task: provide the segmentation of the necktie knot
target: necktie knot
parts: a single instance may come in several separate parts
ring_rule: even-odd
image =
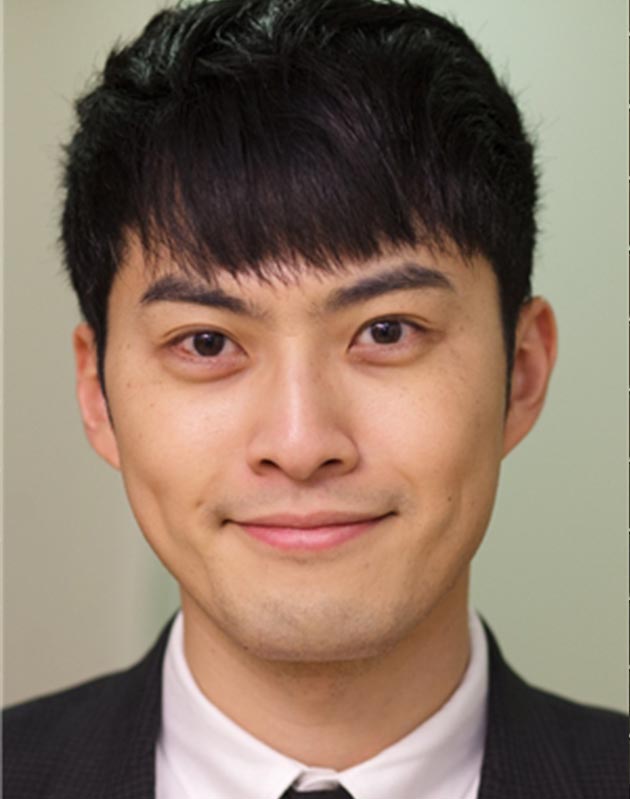
[[[296,791],[293,787],[289,787],[279,799],[353,799],[350,793],[340,784],[333,788],[310,791]]]

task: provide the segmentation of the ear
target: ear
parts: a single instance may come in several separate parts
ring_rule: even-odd
[[[508,411],[504,428],[504,456],[514,448],[532,428],[542,410],[549,381],[557,355],[557,329],[553,311],[549,303],[539,296],[528,301],[521,310],[516,328],[514,358],[511,380],[511,387]]]
[[[75,359],[77,397],[87,437],[94,450],[112,466],[119,469],[120,464],[117,443],[108,410],[106,398],[99,380],[97,350],[93,330],[87,323],[81,323],[75,330],[73,336],[73,344]]]

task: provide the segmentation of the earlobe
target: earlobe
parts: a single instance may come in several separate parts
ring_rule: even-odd
[[[516,331],[509,406],[504,429],[504,456],[524,438],[534,425],[543,407],[549,382],[557,354],[557,330],[553,311],[547,300],[537,297],[528,301],[521,310]]]
[[[87,323],[81,323],[75,330],[73,336],[76,376],[76,392],[85,431],[88,439],[94,450],[111,465],[117,469],[120,465],[117,443],[108,410],[107,403],[99,378],[97,350],[93,330]]]

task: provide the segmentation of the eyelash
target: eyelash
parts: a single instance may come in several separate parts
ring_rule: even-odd
[[[230,355],[226,356],[223,349],[215,355],[204,356],[197,352],[193,351],[193,342],[196,337],[206,334],[218,335],[225,343],[237,346],[228,335],[211,328],[188,333],[173,340],[168,345],[175,350],[180,350],[180,354],[190,360],[201,361],[205,364],[210,364],[221,356],[230,357]],[[384,323],[399,323],[402,327],[410,330],[414,336],[428,333],[428,329],[417,323],[404,318],[392,316],[390,317],[381,317],[370,321],[361,328],[353,340],[353,344],[362,335],[376,325]],[[384,343],[372,342],[370,346],[383,351],[396,351],[408,345],[398,342]],[[191,345],[190,349],[185,348],[184,344],[189,341]]]

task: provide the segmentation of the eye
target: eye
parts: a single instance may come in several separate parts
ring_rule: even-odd
[[[409,343],[414,339],[422,332],[422,328],[418,324],[394,318],[377,320],[368,324],[360,333],[356,339],[356,343],[362,345],[379,345],[388,346]]]
[[[184,354],[193,358],[210,359],[216,358],[220,355],[234,355],[238,350],[237,346],[225,335],[217,331],[211,330],[204,330],[186,336],[174,342],[175,348]]]

